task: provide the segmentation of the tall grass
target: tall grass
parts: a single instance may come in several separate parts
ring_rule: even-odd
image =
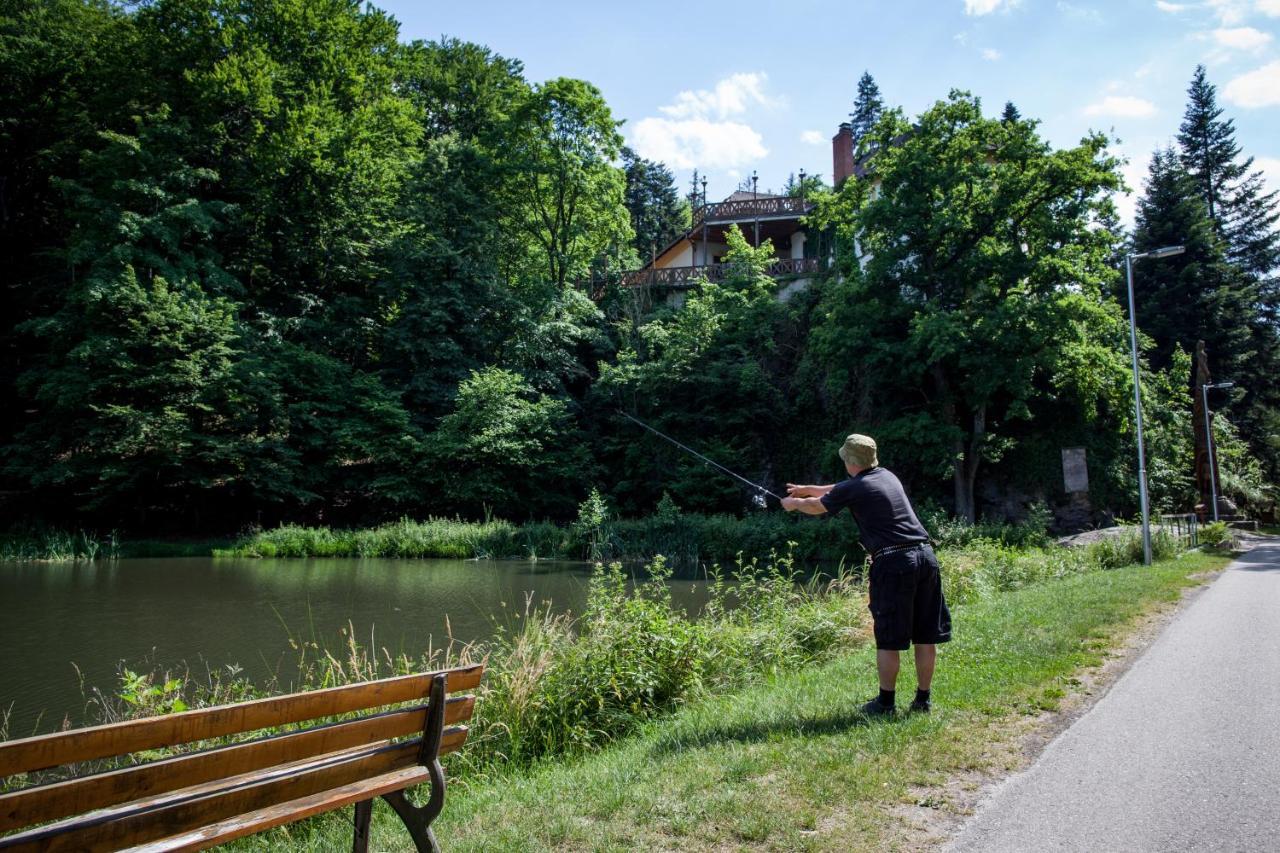
[[[642,562],[659,553],[678,569],[717,563],[731,565],[740,553],[761,554],[786,551],[803,562],[858,563],[865,557],[855,526],[844,516],[817,519],[779,512],[757,513],[746,516],[689,514],[671,508],[640,519],[613,519],[597,493],[581,506],[579,520],[566,526],[543,521],[518,525],[498,520],[475,522],[438,518],[421,521],[406,519],[368,529],[350,530],[287,525],[249,535],[231,548],[215,550],[216,555],[258,557],[397,557],[581,559],[607,561]],[[1035,507],[1027,519],[1019,524],[984,522],[976,524],[948,519],[944,511],[926,509],[922,519],[935,541],[943,546],[961,546],[974,542],[994,541],[1011,546],[1033,547],[1047,545],[1048,510]]]
[[[115,532],[102,535],[83,530],[74,531],[40,526],[22,526],[0,533],[0,561],[65,561],[107,559],[114,559],[120,556],[120,542]]]

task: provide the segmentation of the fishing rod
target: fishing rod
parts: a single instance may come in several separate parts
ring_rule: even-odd
[[[756,490],[758,496],[767,495],[781,501],[781,497],[762,486],[753,482],[665,434],[635,417],[618,408],[618,413],[643,428],[662,438],[719,470]],[[758,504],[763,505],[762,497]]]

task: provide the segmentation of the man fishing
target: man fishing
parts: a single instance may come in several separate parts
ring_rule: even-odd
[[[892,716],[896,710],[896,683],[900,667],[900,653],[914,643],[918,687],[910,711],[928,713],[931,708],[930,688],[935,665],[937,644],[950,641],[951,620],[942,590],[939,567],[927,533],[913,509],[896,475],[879,465],[875,440],[865,435],[850,434],[838,452],[850,477],[834,485],[787,485],[788,496],[780,501],[783,509],[814,515],[833,514],[847,507],[857,523],[863,545],[872,555],[870,574],[870,607],[874,625],[880,693],[860,709],[867,716]]]

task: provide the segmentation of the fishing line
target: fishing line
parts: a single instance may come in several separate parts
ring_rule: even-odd
[[[781,501],[782,498],[764,487],[745,478],[647,424],[635,417],[618,408],[618,413],[636,424],[662,438],[712,466],[756,490],[759,496],[767,495]],[[762,501],[757,501],[758,505]]]

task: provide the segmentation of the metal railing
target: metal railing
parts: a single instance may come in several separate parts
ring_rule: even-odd
[[[1174,536],[1187,548],[1197,547],[1199,543],[1199,522],[1197,516],[1193,514],[1160,514],[1157,528]]]
[[[657,286],[677,289],[690,287],[697,281],[721,282],[729,275],[734,265],[721,263],[701,266],[687,266],[637,270],[624,273],[621,278],[621,284],[625,287]],[[781,259],[770,262],[765,273],[774,278],[783,278],[817,274],[821,268],[821,260],[816,258]]]

